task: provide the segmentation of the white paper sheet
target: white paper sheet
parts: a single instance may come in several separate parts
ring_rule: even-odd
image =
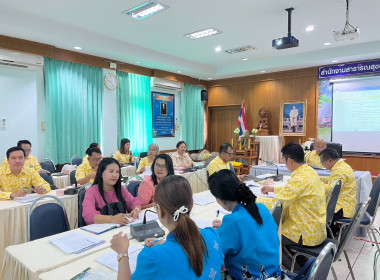
[[[74,231],[59,237],[49,240],[52,244],[56,246],[66,253],[70,254],[71,253],[75,253],[77,254],[99,245],[105,242],[105,240],[102,240],[89,235]]]
[[[276,174],[272,174],[266,173],[268,174],[263,174],[256,176],[257,178],[261,179],[265,179],[269,177],[273,176]]]
[[[143,173],[139,175],[143,177],[146,176],[144,175],[150,176],[152,175],[152,171],[151,166],[145,166],[145,169]]]
[[[157,220],[158,218],[157,214],[156,213],[148,212],[146,214],[146,221]],[[141,211],[139,217],[139,219],[138,219],[133,222],[126,225],[127,226],[131,225],[132,224],[142,223],[143,221],[144,215],[144,211]]]
[[[27,194],[26,196],[22,197],[17,197],[13,198],[13,200],[23,204],[26,203],[32,202],[41,196],[42,195],[36,194]]]
[[[252,180],[248,180],[244,182],[247,186],[255,186],[260,187],[261,185],[256,182]]]
[[[215,202],[215,198],[208,197],[204,196],[197,195],[193,195],[193,200],[194,204],[200,205],[202,206]]]
[[[113,251],[100,257],[96,259],[97,262],[117,272],[118,270],[117,252]],[[129,262],[132,274],[133,274],[136,269],[137,262],[137,258],[139,254],[144,247],[142,246],[130,246],[128,250],[129,260]]]
[[[104,223],[106,224],[92,224],[85,226],[81,227],[82,231],[83,230],[97,234],[99,234],[107,231],[121,226],[120,224],[108,223]]]
[[[274,193],[272,192],[268,193],[268,195],[262,194],[261,191],[261,186],[259,187],[250,187],[250,190],[253,191],[251,192],[257,196],[266,197],[272,198],[276,197]]]
[[[199,227],[197,228],[201,228],[212,227],[212,221],[205,220],[196,218],[193,218],[193,220],[196,224]]]

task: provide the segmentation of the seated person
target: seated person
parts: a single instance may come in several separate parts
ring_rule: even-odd
[[[152,164],[155,158],[159,152],[159,147],[157,144],[153,143],[149,145],[148,153],[147,157],[142,158],[140,162],[137,170],[137,174],[140,174],[144,172],[145,171],[145,167],[150,166],[152,166]]]
[[[158,154],[152,164],[152,176],[145,176],[144,180],[139,187],[138,192],[138,198],[142,204],[142,209],[148,208],[153,206],[153,200],[154,194],[156,187],[161,180],[167,176],[174,175],[173,163],[170,156],[166,154]]]
[[[22,148],[18,147],[13,147],[8,149],[6,154],[8,163],[6,167],[0,169],[0,200],[7,200],[12,199],[15,197],[20,197],[24,196],[32,191],[38,194],[48,193],[51,189],[50,186],[37,172],[37,171],[25,165],[25,159],[26,153]]]
[[[100,150],[100,146],[99,144],[94,142],[95,143],[91,143],[87,149],[85,153],[87,154],[83,157],[82,163],[88,162],[88,153],[91,148],[99,148]]]
[[[99,148],[91,148],[88,152],[88,160],[87,162],[83,162],[77,167],[75,177],[79,185],[83,185],[89,183],[93,183],[96,175],[97,169],[99,164],[102,159],[102,154]]]
[[[284,187],[279,187],[266,185],[262,187],[261,191],[265,194],[272,191],[283,204],[287,216],[283,222],[282,227],[282,245],[288,245],[299,244],[307,246],[316,246],[322,243],[326,238],[326,200],[325,193],[318,175],[316,171],[305,163],[304,158],[304,152],[300,144],[294,143],[289,143],[281,149],[283,160],[291,174],[291,178]]]
[[[131,150],[130,152],[130,140],[125,138],[123,138],[122,140],[121,138],[120,149],[113,154],[113,158],[114,158],[119,161],[119,162],[121,165],[128,164],[133,162],[133,155]]]
[[[131,275],[130,265],[128,256],[129,240],[127,234],[120,233],[114,236],[111,242],[111,248],[118,253],[118,279],[184,279],[188,280],[199,279],[221,279],[221,270],[223,262],[223,255],[218,235],[215,230],[211,228],[199,229],[190,216],[190,212],[193,206],[192,191],[189,182],[184,178],[180,176],[168,176],[162,180],[158,186],[154,195],[155,206],[160,222],[166,227],[169,232],[165,241],[154,242],[156,238],[150,238],[145,240],[146,247],[139,253],[135,272]]]
[[[86,224],[101,223],[114,223],[124,225],[130,222],[129,218],[138,219],[141,208],[141,202],[130,194],[124,186],[123,188],[121,184],[120,167],[118,161],[112,158],[104,158],[100,163],[98,167],[94,183],[86,192],[83,202],[83,211],[82,215],[86,223]],[[122,206],[121,208],[126,210],[115,215],[104,215],[102,209],[105,205],[116,202],[121,202]]]
[[[211,176],[213,173],[223,169],[229,169],[234,172],[234,169],[231,163],[232,162],[230,162],[234,155],[232,145],[228,143],[225,143],[220,146],[219,151],[219,155],[211,161],[207,168],[208,175]]]
[[[333,220],[341,218],[352,218],[354,215],[356,210],[357,200],[356,202],[357,186],[355,176],[353,171],[351,167],[340,158],[338,153],[335,149],[331,148],[327,148],[320,153],[320,159],[322,164],[326,169],[331,170],[331,175],[328,177],[321,177],[322,184],[325,188],[326,196],[329,193],[336,180],[340,179],[342,182],[341,188],[337,203]],[[337,230],[333,225],[331,228],[333,232]]]
[[[326,144],[325,140],[321,139],[316,139],[313,146],[314,150],[306,154],[306,163],[310,166],[320,168],[324,168],[322,164],[321,163],[319,156],[320,153],[327,148],[327,144]]]
[[[216,197],[216,201],[227,211],[232,211],[232,213],[224,216],[223,221],[217,220],[213,222],[214,229],[216,227],[220,238],[221,246],[225,259],[225,267],[234,279],[247,279],[242,277],[245,271],[249,272],[253,279],[265,279],[269,277],[277,277],[281,275],[281,270],[279,261],[280,255],[280,244],[277,226],[269,210],[263,204],[255,203],[256,197],[246,185],[240,182],[236,175],[230,170],[224,169],[214,173],[209,177],[208,182],[211,193]]]
[[[185,142],[183,141],[179,141],[176,146],[177,150],[177,152],[173,153],[171,156],[173,162],[173,166],[176,168],[177,167],[189,168],[193,166],[193,162],[186,151],[187,146]]]
[[[28,140],[19,140],[16,146],[22,148],[25,152],[25,166],[28,168],[36,170],[38,172],[42,169],[37,159],[37,158],[30,154],[31,152],[31,148],[32,146],[30,141]],[[0,169],[3,168],[4,168],[8,165],[8,161],[6,157],[2,160],[0,167]]]

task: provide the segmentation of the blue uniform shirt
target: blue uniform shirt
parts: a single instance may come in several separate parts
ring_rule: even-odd
[[[200,231],[205,241],[208,251],[208,257],[204,256],[203,274],[198,278],[191,266],[186,253],[174,238],[173,234],[169,234],[165,243],[148,248],[149,247],[144,248],[138,256],[136,270],[132,276],[132,279],[138,280],[147,279],[163,279],[167,280],[178,279],[185,279],[189,280],[194,279],[210,279],[217,280],[221,279],[221,268],[223,264],[223,260],[224,256],[220,247],[220,241],[217,232],[211,228],[200,229]]]
[[[279,261],[279,238],[277,230],[277,226],[270,212],[263,204],[257,203],[258,208],[264,224],[261,226],[257,223],[242,204],[238,204],[233,210],[231,214],[224,216],[222,224],[218,229],[223,253],[225,256],[225,265],[231,275],[236,279],[261,279],[260,275],[267,277],[282,273],[281,272]]]

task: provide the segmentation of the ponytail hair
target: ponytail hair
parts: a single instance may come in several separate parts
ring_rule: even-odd
[[[249,188],[243,183],[241,183],[237,176],[230,170],[226,169],[223,169],[217,172],[216,172],[210,176],[208,180],[209,188],[211,192],[215,197],[221,199],[219,200],[235,201],[238,203],[242,203],[243,205],[253,218],[259,225],[263,225],[263,221],[258,208],[256,204],[256,197]]]
[[[204,265],[204,256],[208,256],[208,251],[204,240],[198,228],[189,215],[193,205],[192,191],[189,182],[183,177],[175,175],[165,177],[156,188],[154,196],[154,200],[160,207],[164,213],[178,223],[173,231],[174,238],[184,250],[188,257],[191,266],[199,278],[202,274]]]

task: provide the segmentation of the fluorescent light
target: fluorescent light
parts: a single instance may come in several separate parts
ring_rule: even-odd
[[[310,32],[314,30],[314,25],[310,25],[306,27],[305,30],[305,31]]]
[[[336,60],[334,60],[330,62],[334,63],[338,63],[340,61]]]
[[[81,50],[83,48],[79,46],[74,46],[74,49]]]
[[[333,43],[329,42],[327,42],[322,45],[326,46],[331,45]]]
[[[232,49],[226,50],[225,51],[226,53],[233,54],[247,51],[252,50],[256,49],[255,48],[255,47],[251,45],[246,45],[248,46],[244,46]]]
[[[247,58],[242,58],[242,61],[247,61],[249,59]]]
[[[208,80],[212,80],[211,76],[210,78],[209,76]]]
[[[138,61],[135,61],[135,64],[140,64],[142,62]]]
[[[152,0],[131,9],[123,12],[123,13],[132,17],[139,20],[150,16],[154,14],[169,8],[169,7],[163,4],[157,2],[153,0]]]
[[[259,71],[262,73],[266,73],[266,71],[264,70]]]
[[[221,46],[217,46],[216,48],[215,46],[215,51],[218,52],[219,52],[223,49],[222,48]]]
[[[177,73],[182,73],[182,71],[181,70],[177,70]]]
[[[221,34],[222,32],[216,29],[212,28],[207,28],[209,29],[206,29],[190,33],[183,35],[191,39],[199,39],[205,37],[211,36],[214,35]]]

